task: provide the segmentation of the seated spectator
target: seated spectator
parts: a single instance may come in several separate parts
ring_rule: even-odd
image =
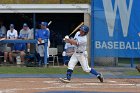
[[[10,30],[7,31],[7,37],[5,37],[9,40],[12,40],[17,39],[18,33],[17,35],[17,30],[14,29],[14,24],[10,24]],[[4,53],[4,62],[6,63],[7,62],[8,52],[6,50]],[[8,43],[10,44],[6,45],[9,46],[10,50],[12,49],[11,48],[13,44]],[[9,51],[9,52],[10,52],[10,51]]]
[[[28,40],[33,38],[34,37],[30,35],[33,35],[30,29],[27,24],[28,23],[25,23],[24,22],[23,27],[20,31],[20,37],[21,35],[24,40]],[[30,43],[28,43],[27,46],[27,52],[30,52]]]
[[[3,23],[4,22],[0,21],[0,41],[7,39],[5,37],[6,33],[6,29],[4,25],[3,27]],[[4,55],[4,51],[6,51],[6,44],[0,42],[0,55],[3,56]]]
[[[21,60],[21,64],[25,63],[24,62],[25,53],[26,45],[25,43],[17,43],[15,44],[14,45],[12,50],[9,54],[9,58],[10,62],[13,62],[13,57],[15,57],[20,56]]]
[[[4,52],[2,52],[6,50],[5,44],[4,44],[0,42],[0,56],[3,56],[4,54]],[[0,41],[5,40],[5,39],[1,34],[0,37]],[[1,61],[1,58],[0,60]],[[0,63],[1,63],[2,62],[0,62]]]
[[[17,32],[18,31],[14,29],[14,24],[10,24],[10,30],[7,31],[7,39],[11,39],[12,40],[17,39],[18,35]]]
[[[3,34],[5,37],[6,33],[6,27],[4,26],[2,21],[0,21],[0,34]]]

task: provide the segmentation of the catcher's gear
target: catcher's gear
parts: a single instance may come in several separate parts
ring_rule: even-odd
[[[140,65],[139,65],[137,67],[136,65],[136,69],[138,70],[139,73],[140,71]]]

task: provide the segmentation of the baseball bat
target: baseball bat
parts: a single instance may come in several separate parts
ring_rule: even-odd
[[[48,27],[52,22],[51,20],[48,24]]]
[[[84,23],[85,22],[81,22],[69,35],[70,36],[80,28]]]

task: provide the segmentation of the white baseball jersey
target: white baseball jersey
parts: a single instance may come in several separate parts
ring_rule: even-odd
[[[86,51],[87,41],[87,36],[86,35],[84,36],[80,36],[80,32],[78,31],[75,35],[74,39],[77,41],[78,46],[75,47],[75,51],[78,52],[85,52]]]
[[[7,32],[7,38],[9,39],[13,39],[18,37],[17,30],[13,29],[13,31],[9,30]]]
[[[82,36],[80,36],[80,32],[77,32],[75,35],[74,39],[77,40],[77,44],[79,45],[76,45],[75,50],[75,52],[72,56],[68,64],[68,69],[69,69],[73,70],[75,66],[79,61],[82,67],[85,72],[90,72],[91,70],[91,69],[88,64],[87,53],[86,49],[87,43],[87,36],[86,35]]]

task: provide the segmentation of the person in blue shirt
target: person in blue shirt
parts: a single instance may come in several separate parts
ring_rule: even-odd
[[[49,32],[47,28],[46,28],[48,24],[47,22],[41,22],[41,29],[40,29],[37,31],[36,32],[35,37],[37,41],[38,39],[37,52],[39,55],[40,60],[39,58],[40,62],[39,60],[39,65],[43,66],[44,64],[44,53],[45,49],[44,44],[45,46],[45,41],[49,41],[48,40],[50,36],[50,30]],[[48,48],[47,46],[46,48]],[[47,51],[46,50],[46,52],[47,52]]]
[[[25,63],[24,62],[25,52],[26,48],[26,44],[24,43],[18,43],[14,44],[14,45],[11,52],[9,54],[9,60],[12,64],[13,60],[13,57],[17,57],[19,54],[21,59],[21,64]]]

